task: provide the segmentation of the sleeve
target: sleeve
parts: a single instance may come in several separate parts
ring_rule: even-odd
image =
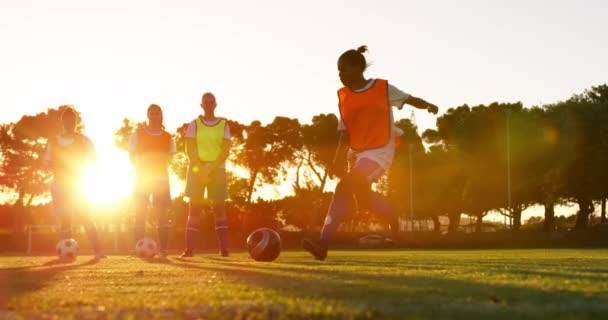
[[[175,140],[172,136],[169,143],[169,149],[168,151],[169,155],[176,153],[176,145]]]
[[[401,110],[404,104],[411,96],[410,94],[406,93],[398,88],[394,86],[389,83],[388,86],[388,93],[390,105],[397,108]]]
[[[134,132],[130,137],[128,145],[128,151],[129,153],[133,153],[137,151],[138,137],[137,132]]]
[[[224,140],[230,140],[231,138],[231,133],[229,123],[226,121],[224,128]]]
[[[187,128],[185,135],[185,138],[195,138],[196,136],[196,122],[195,120],[191,122],[190,123]]]

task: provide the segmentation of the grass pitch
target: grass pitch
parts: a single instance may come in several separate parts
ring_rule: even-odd
[[[145,260],[124,256],[114,256],[95,262],[88,256],[81,256],[73,263],[60,263],[53,257],[34,257],[8,256],[0,257],[0,319],[36,318],[41,319],[313,319],[412,319],[435,318],[470,319],[604,319],[608,313],[608,250],[574,250],[379,251],[332,251],[326,262],[315,261],[303,252],[285,252],[273,263],[254,262],[244,253],[237,253],[226,259],[211,253],[203,253],[191,259],[182,259],[172,256],[165,260]]]

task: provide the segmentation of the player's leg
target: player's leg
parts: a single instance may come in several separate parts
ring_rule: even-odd
[[[370,159],[362,158],[356,163],[355,168],[364,175],[369,182],[370,186],[355,189],[355,196],[360,207],[368,209],[372,212],[378,214],[390,224],[392,236],[395,240],[397,239],[399,226],[398,219],[395,208],[382,196],[378,193],[371,190],[371,183],[376,181],[384,174],[386,170],[376,162]]]
[[[102,251],[100,242],[96,227],[89,215],[84,215],[84,224],[87,235],[91,244],[93,248],[96,259],[101,259],[106,257]]]
[[[51,194],[54,213],[58,217],[60,226],[58,227],[60,228],[59,235],[60,239],[67,239],[72,237],[71,226],[72,212],[70,212],[66,197],[65,187],[63,187],[55,183],[51,187]]]
[[[160,252],[159,252],[162,257],[167,255],[169,232],[169,209],[171,206],[171,198],[170,193],[169,186],[168,182],[163,181],[156,191],[153,195],[153,199],[152,203],[154,212],[158,218],[158,223],[157,228],[159,243]]]
[[[369,187],[369,182],[362,173],[358,172],[356,168],[353,168],[340,180],[336,186],[326,217],[321,233],[319,241],[315,241],[308,239],[303,239],[302,244],[303,248],[312,254],[317,260],[324,260],[327,254],[327,250],[330,242],[347,213],[352,211],[355,207],[353,196],[355,189]]]
[[[208,194],[209,198],[212,202],[212,206],[215,222],[215,229],[220,251],[220,255],[225,256],[229,256],[228,247],[228,226],[226,212],[226,206],[225,201],[228,197],[226,172],[224,168],[217,168],[210,176],[210,182],[208,190]]]
[[[79,197],[79,191],[75,190],[71,194],[73,197],[74,201],[71,201],[70,205],[73,209],[74,213],[78,215],[82,219],[88,239],[94,251],[95,258],[98,259],[107,258],[102,252],[101,246],[98,234],[96,227],[88,210],[84,207],[84,203],[80,201],[81,197]]]
[[[184,257],[192,257],[195,246],[196,241],[198,238],[198,230],[200,222],[200,214],[202,210],[203,206],[202,200],[196,199],[190,199],[189,208],[189,213],[187,222],[186,227],[186,247],[184,253],[181,255]]]
[[[395,225],[396,217],[394,211],[387,202],[375,193],[371,191],[371,183],[377,180],[385,171],[379,164],[374,161],[364,158],[358,160],[346,175],[340,181],[337,185],[327,215],[321,234],[320,241],[316,242],[306,239],[302,241],[302,246],[314,256],[317,260],[324,260],[326,256],[330,241],[336,232],[346,213],[354,208],[353,194],[356,196],[358,205],[369,208],[388,218],[391,223],[391,227]]]
[[[135,209],[134,234],[134,244],[145,237],[145,227],[146,215],[148,208],[150,193],[142,190],[138,190],[134,192],[133,198]]]
[[[196,240],[198,239],[198,231],[200,220],[200,214],[203,208],[204,195],[205,187],[206,187],[200,179],[198,175],[189,170],[187,178],[185,194],[189,199],[189,211],[188,220],[186,226],[186,248],[180,257],[192,257]]]

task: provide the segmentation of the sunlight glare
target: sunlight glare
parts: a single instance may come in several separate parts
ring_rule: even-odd
[[[133,179],[132,169],[126,154],[116,149],[107,148],[105,156],[98,159],[97,163],[83,178],[83,191],[87,198],[93,205],[102,206],[107,206],[130,195],[132,191]]]

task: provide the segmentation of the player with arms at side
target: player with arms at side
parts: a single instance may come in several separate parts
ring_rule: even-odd
[[[59,217],[61,226],[60,236],[64,239],[72,238],[71,228],[73,215],[83,219],[86,232],[93,248],[96,259],[101,259],[106,257],[102,252],[96,228],[91,218],[84,210],[83,195],[81,191],[81,184],[82,178],[88,168],[92,166],[96,160],[96,155],[93,143],[87,136],[77,132],[79,117],[74,109],[70,107],[64,109],[61,115],[62,133],[49,139],[47,146],[45,158],[48,168],[54,173],[51,188],[52,201],[55,212]]]
[[[167,256],[169,225],[168,212],[171,205],[171,201],[168,168],[170,158],[176,151],[175,141],[170,134],[164,130],[162,107],[152,103],[147,110],[147,124],[137,129],[130,138],[129,147],[130,158],[136,169],[136,176],[134,190],[134,198],[136,214],[134,233],[136,242],[142,239],[145,234],[145,226],[147,209],[150,204],[154,215],[158,219],[158,226],[159,254],[162,258]]]
[[[225,163],[231,149],[230,130],[227,119],[216,117],[215,112],[217,105],[215,96],[211,93],[206,93],[202,95],[201,107],[204,113],[189,124],[186,134],[186,150],[189,160],[189,166],[185,194],[189,199],[189,214],[186,231],[186,248],[181,256],[184,258],[193,256],[200,218],[200,214],[203,208],[205,190],[210,200],[215,219],[215,229],[220,249],[220,255],[225,257],[229,255],[227,244],[228,230],[225,201],[228,196]]]

